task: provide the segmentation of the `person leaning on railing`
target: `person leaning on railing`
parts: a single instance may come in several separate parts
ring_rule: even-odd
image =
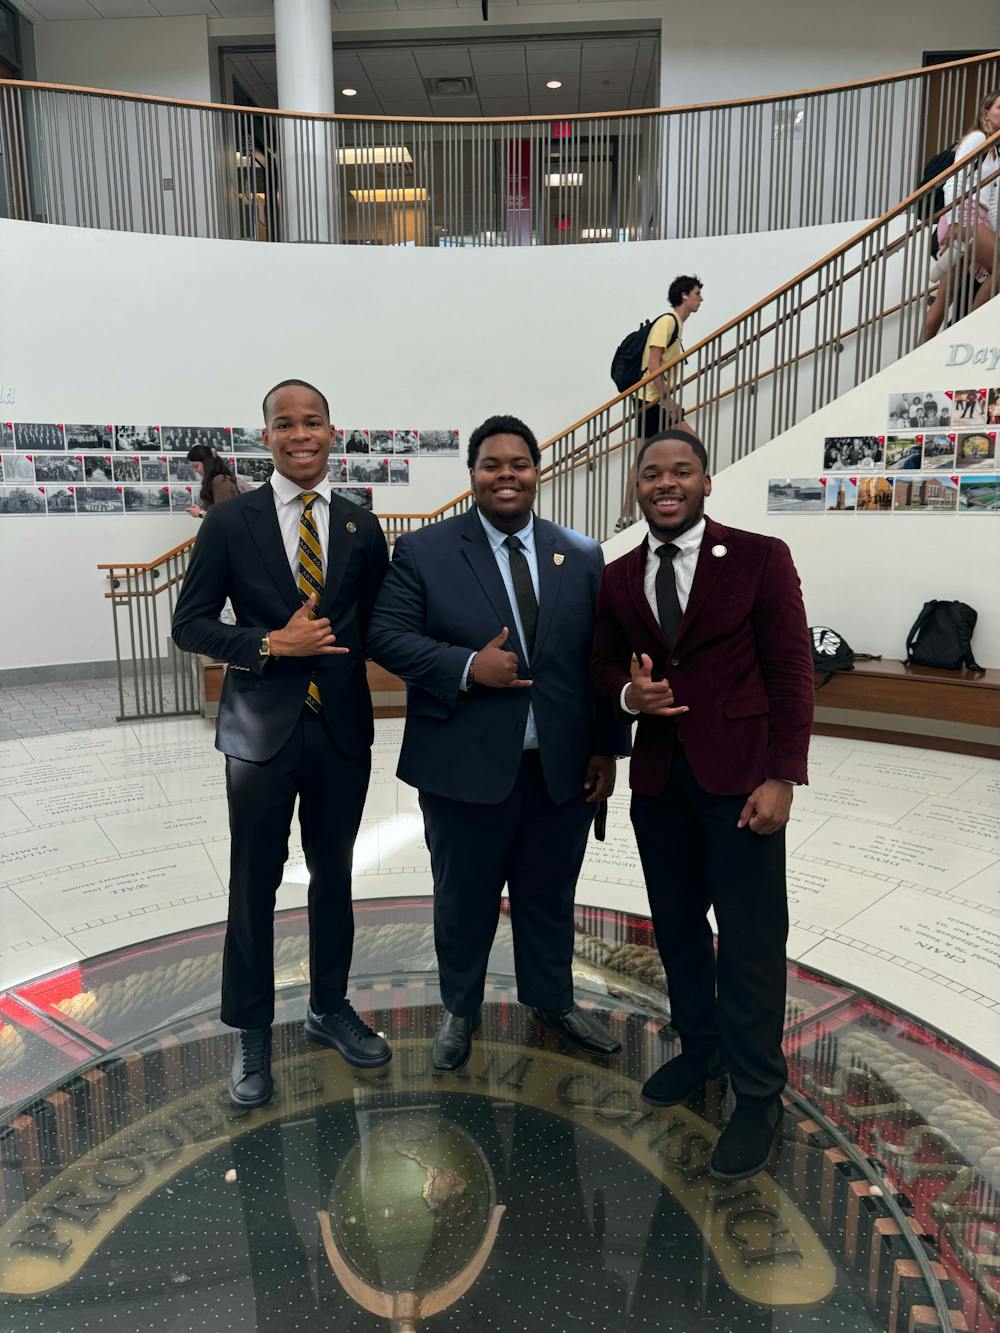
[[[947,209],[937,223],[939,255],[931,275],[937,278],[937,291],[926,318],[925,341],[938,334],[944,320],[949,287],[947,272],[954,262],[960,247],[966,236],[973,244],[972,258],[978,289],[971,308],[976,310],[997,291],[997,211],[1000,182],[996,174],[1000,168],[1000,155],[995,147],[982,157],[979,166],[967,181],[967,192],[959,202],[955,200],[957,173],[945,181],[944,192]],[[977,122],[956,145],[955,154],[956,163],[973,153],[991,136],[1000,131],[1000,89],[994,89],[987,94],[980,105]]]

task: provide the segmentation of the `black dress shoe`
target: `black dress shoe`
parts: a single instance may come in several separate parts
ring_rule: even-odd
[[[546,1026],[559,1033],[579,1048],[593,1054],[612,1055],[621,1051],[621,1044],[597,1017],[574,1005],[567,1010],[558,1012],[533,1009],[535,1016]]]
[[[272,1038],[271,1027],[261,1029],[240,1030],[229,1079],[229,1093],[231,1104],[242,1109],[252,1109],[266,1103],[273,1094],[273,1081],[271,1071],[271,1054]]]
[[[720,1079],[726,1073],[718,1049],[705,1054],[682,1052],[655,1071],[646,1082],[641,1091],[642,1100],[652,1105],[664,1107],[682,1103],[704,1086],[707,1080]]]
[[[473,1016],[458,1016],[445,1009],[444,1018],[435,1035],[432,1046],[433,1069],[440,1073],[460,1071],[470,1060],[472,1037],[480,1027],[481,1015],[479,1009]]]
[[[709,1163],[710,1176],[723,1181],[737,1181],[754,1175],[765,1167],[780,1136],[783,1113],[783,1106],[779,1099],[763,1104],[738,1103],[716,1145]]]
[[[336,1011],[321,1015],[308,1008],[304,1028],[306,1036],[310,1041],[336,1049],[346,1062],[357,1068],[374,1068],[383,1066],[391,1060],[392,1052],[386,1041],[369,1027],[357,1014],[348,1000],[344,999]]]

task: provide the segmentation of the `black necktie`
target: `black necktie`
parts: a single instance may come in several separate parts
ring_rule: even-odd
[[[524,649],[528,660],[533,656],[537,622],[538,608],[529,566],[523,551],[522,543],[516,535],[506,537],[504,544],[508,551],[511,574],[524,636]]]
[[[673,561],[680,552],[680,548],[673,544],[666,544],[656,548],[656,554],[660,561],[655,580],[655,589],[658,618],[665,636],[671,645],[675,643],[683,614],[678,597],[675,572]]]

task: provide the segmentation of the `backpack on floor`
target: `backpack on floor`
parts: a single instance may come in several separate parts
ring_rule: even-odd
[[[978,617],[976,610],[963,602],[931,600],[925,603],[907,637],[906,663],[948,670],[968,669],[975,671],[984,670],[976,662],[972,652],[971,639]]]
[[[853,671],[856,657],[854,652],[840,634],[828,627],[817,626],[809,628],[814,673],[824,675],[824,679],[817,688],[821,689],[826,686],[836,673]]]
[[[638,328],[625,337],[616,349],[611,365],[611,377],[619,392],[624,392],[643,378],[642,361],[649,333],[656,320],[647,320]],[[675,326],[665,351],[678,339],[680,330],[680,320],[674,315]]]

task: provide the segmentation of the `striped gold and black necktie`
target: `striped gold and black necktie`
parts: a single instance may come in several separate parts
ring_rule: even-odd
[[[315,593],[318,603],[322,595],[324,583],[323,558],[318,532],[312,512],[313,506],[318,497],[317,492],[304,492],[301,496],[303,507],[299,528],[298,551],[298,587],[303,601],[307,600],[310,594]],[[319,712],[322,705],[320,690],[315,681],[310,680],[305,702],[314,712]],[[309,618],[314,619],[317,613],[313,609]]]

